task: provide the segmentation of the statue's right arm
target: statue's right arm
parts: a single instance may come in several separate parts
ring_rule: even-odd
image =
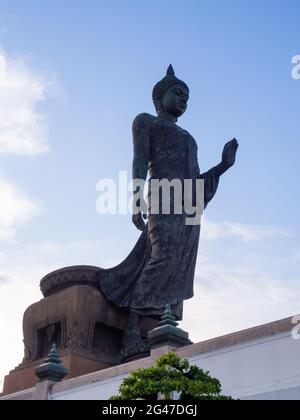
[[[149,155],[150,146],[149,141],[149,133],[150,119],[150,115],[146,114],[139,114],[134,120],[132,128],[133,134],[133,162],[132,173],[133,179],[139,179],[146,180],[148,171]]]
[[[150,139],[149,132],[150,126],[151,116],[147,114],[140,114],[134,120],[132,129],[133,131],[133,164],[132,168],[133,188],[134,194],[139,194],[140,197],[143,193],[143,186],[141,181],[145,181],[147,177],[149,160],[150,146]],[[145,229],[145,224],[143,219],[146,215],[143,216],[141,212],[137,214],[133,213],[132,219],[135,226],[141,231]],[[138,200],[139,205],[140,207],[140,203]]]

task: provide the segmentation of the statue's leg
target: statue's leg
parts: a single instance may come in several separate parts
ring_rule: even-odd
[[[141,321],[142,319],[140,315],[134,312],[130,312],[129,317],[128,324],[126,330],[124,331],[122,345],[123,343],[123,348],[129,348],[141,342],[142,341],[141,332]]]

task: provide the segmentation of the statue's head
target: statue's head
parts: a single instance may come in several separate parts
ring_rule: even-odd
[[[184,114],[187,108],[187,104],[189,97],[189,89],[187,85],[176,77],[172,65],[170,65],[168,69],[165,77],[159,82],[155,86],[153,90],[153,100],[156,110],[158,114],[165,111],[177,118]]]

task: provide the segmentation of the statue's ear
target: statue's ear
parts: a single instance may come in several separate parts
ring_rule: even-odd
[[[163,107],[162,104],[162,100],[156,100],[155,103],[156,112],[158,113],[162,111]]]

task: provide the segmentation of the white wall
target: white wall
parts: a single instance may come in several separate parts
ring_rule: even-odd
[[[300,399],[300,365],[299,361],[300,351],[300,341],[293,339],[290,332],[286,332],[272,337],[268,337],[214,352],[194,357],[190,359],[191,363],[197,365],[203,369],[209,371],[221,381],[224,393],[235,398],[244,399],[252,398],[259,399],[262,397],[270,399]]]
[[[216,377],[221,381],[223,388],[223,393],[239,399],[268,399],[272,400],[287,399],[300,400],[300,342],[293,339],[290,332],[285,332],[274,336],[262,338],[238,345],[203,354],[197,355],[190,358],[190,362],[197,365],[206,371],[210,371],[212,375]],[[120,375],[112,378],[57,393],[52,394],[50,399],[57,400],[94,400],[107,399],[118,392],[118,389],[125,375]]]

